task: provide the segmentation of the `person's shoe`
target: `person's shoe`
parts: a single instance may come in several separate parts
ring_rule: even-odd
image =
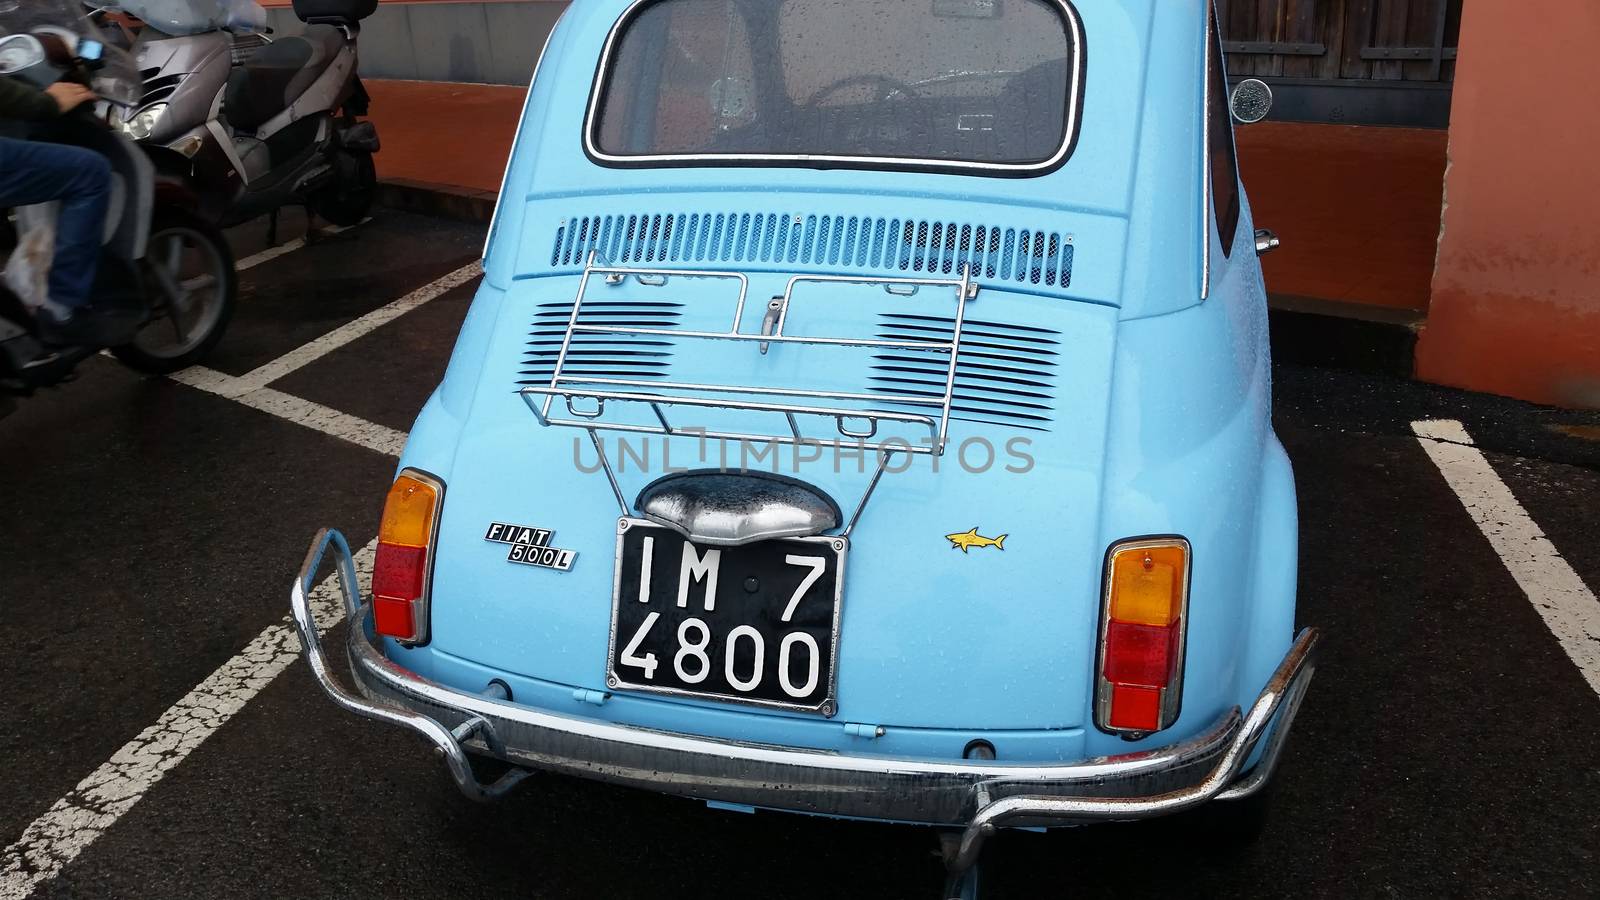
[[[55,350],[43,345],[27,332],[18,331],[0,341],[0,373],[11,373],[7,375],[0,374],[0,393],[27,395],[35,388],[60,382],[64,370],[70,369],[71,362],[65,351]]]
[[[104,307],[96,304],[88,304],[62,312],[41,308],[36,316],[39,337],[43,343],[56,347],[107,347],[120,346],[132,341],[144,319],[142,310]]]

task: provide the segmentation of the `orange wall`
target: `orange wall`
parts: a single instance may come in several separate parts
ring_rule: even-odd
[[[1562,406],[1600,408],[1600,104],[1600,52],[1600,3],[1595,0],[1542,0],[1535,4],[1505,0],[1472,0],[1465,5],[1451,123],[1445,211],[1428,320],[1417,349],[1418,376],[1427,380]]]
[[[1284,242],[1280,250],[1262,258],[1267,287],[1274,294],[1356,303],[1407,311],[1420,317],[1428,307],[1440,218],[1448,135],[1438,130],[1280,122],[1265,122],[1236,129],[1241,169],[1257,227],[1274,229]]]

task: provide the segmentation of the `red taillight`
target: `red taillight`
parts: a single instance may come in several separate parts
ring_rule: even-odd
[[[1119,733],[1148,733],[1168,728],[1177,717],[1181,689],[1188,582],[1189,544],[1181,539],[1154,539],[1123,542],[1114,546],[1108,555],[1096,695],[1096,724],[1104,731]]]
[[[1103,672],[1105,678],[1115,684],[1165,687],[1170,680],[1178,632],[1176,628],[1129,624],[1112,620],[1107,626],[1105,662]]]
[[[422,643],[426,637],[427,618],[428,572],[436,520],[442,492],[442,483],[426,474],[408,469],[397,478],[386,499],[374,564],[373,579],[374,626],[380,635],[408,643]]]
[[[1120,685],[1113,685],[1109,724],[1113,729],[1152,732],[1160,729],[1162,692],[1161,688]]]
[[[375,624],[379,634],[407,641],[415,641],[420,635],[418,612],[425,582],[427,553],[426,548],[415,548],[379,542],[374,565],[373,587]]]

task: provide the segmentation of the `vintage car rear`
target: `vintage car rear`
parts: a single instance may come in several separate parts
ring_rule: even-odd
[[[1271,426],[1266,310],[1252,218],[1238,181],[1220,49],[1207,4],[1124,0],[784,0],[590,0],[573,4],[551,37],[532,87],[486,252],[485,276],[442,384],[419,416],[382,517],[370,605],[357,602],[344,561],[354,691],[328,670],[308,594],[324,547],[344,542],[325,533],[296,585],[295,613],[319,679],[341,705],[422,732],[442,751],[465,792],[496,796],[530,768],[566,772],[725,804],[965,828],[953,865],[965,866],[994,827],[1137,818],[1250,795],[1263,785],[1311,674],[1315,632],[1294,633],[1297,533],[1292,470]],[[462,749],[517,764],[494,786],[475,781]]]

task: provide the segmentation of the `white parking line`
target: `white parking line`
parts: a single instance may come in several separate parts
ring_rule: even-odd
[[[241,376],[233,376],[198,368],[179,373],[174,377],[184,383],[227,397],[238,399],[269,384],[342,347],[482,274],[481,262],[474,262],[452,272],[348,323],[292,351]]]
[[[250,388],[239,383],[243,380],[208,368],[195,366],[171,375],[174,380],[192,387],[228,398],[250,407],[375,451],[393,456],[400,455],[408,435],[404,433],[302,398],[264,387]]]
[[[261,388],[237,398],[241,403],[284,419],[387,455],[398,457],[404,449],[408,434],[347,414],[323,405],[268,388]]]
[[[222,665],[127,744],[25,829],[20,838],[0,854],[0,900],[23,900],[40,884],[54,877],[132,807],[169,772],[242,709],[254,697],[299,658],[300,645],[287,616],[254,638],[240,653]],[[310,597],[318,622],[330,628],[344,618],[335,572],[318,585]],[[376,539],[354,555],[362,592],[370,582]]]
[[[453,289],[467,283],[482,274],[481,262],[474,261],[386,305],[364,315],[237,379],[238,386],[248,391],[265,386],[417,308]]]
[[[404,433],[265,386],[346,345],[482,274],[481,262],[475,261],[239,377],[201,366],[192,367],[169,376],[174,380],[376,451],[398,457],[407,438]]]
[[[302,248],[307,245],[307,237],[299,237],[236,261],[235,266],[236,271],[242,272]],[[317,229],[314,233],[320,236],[330,236],[344,232],[355,226],[330,226]],[[370,218],[363,220],[359,225],[371,221]]]
[[[1596,693],[1600,695],[1600,602],[1539,528],[1473,442],[1461,422],[1452,420],[1414,421],[1412,428],[1422,445],[1563,649]]]

